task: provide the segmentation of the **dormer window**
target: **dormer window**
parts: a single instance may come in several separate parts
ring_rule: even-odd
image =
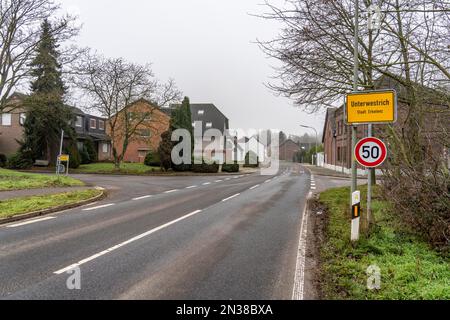
[[[99,128],[100,130],[104,130],[105,128],[105,122],[103,120],[99,120]]]
[[[96,129],[97,127],[97,123],[96,119],[90,119],[90,128],[92,129]]]
[[[212,128],[212,122],[207,122],[206,125],[207,128]]]
[[[204,116],[204,110],[199,110],[198,113],[198,115],[202,116],[203,114]]]
[[[76,120],[75,125],[77,127],[82,127],[82,121],[83,123],[82,119],[84,119],[80,116],[76,116]]]

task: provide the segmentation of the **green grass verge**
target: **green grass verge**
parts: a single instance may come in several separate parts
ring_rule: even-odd
[[[74,204],[94,197],[100,195],[102,191],[89,189],[89,190],[76,191],[51,195],[34,196],[9,199],[4,201],[0,201],[0,218],[6,218],[22,214],[58,207],[64,205]]]
[[[81,164],[79,168],[70,170],[73,173],[101,173],[108,174],[106,173],[127,174],[145,174],[157,171],[161,171],[159,167],[152,167],[146,166],[141,163],[121,163],[120,170],[116,170],[113,163],[91,163],[93,164],[82,165]]]
[[[320,202],[326,205],[328,210],[328,224],[325,229],[326,239],[321,247],[322,275],[322,291],[325,299],[450,299],[450,257],[440,255],[429,247],[427,243],[415,235],[402,225],[387,202],[380,200],[375,189],[375,198],[372,206],[376,224],[369,237],[363,236],[359,242],[353,247],[350,240],[349,188],[341,188],[327,191],[320,195]],[[367,277],[366,270],[371,265],[377,265],[381,270],[381,290],[367,290]],[[362,199],[366,199],[366,186],[362,190]],[[365,210],[365,201],[363,201],[363,210]]]
[[[84,186],[83,182],[66,176],[47,175],[28,173],[23,173],[15,171],[3,169],[0,169],[0,191],[41,188],[56,187],[79,186]]]

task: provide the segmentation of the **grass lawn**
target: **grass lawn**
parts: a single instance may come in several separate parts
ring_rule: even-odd
[[[34,174],[30,173],[23,173],[15,171],[3,169],[0,168],[0,191],[41,188],[52,187],[82,186],[85,185],[81,181],[68,177],[64,176],[48,175]]]
[[[0,218],[6,218],[21,214],[23,214],[55,207],[72,204],[95,197],[103,191],[95,190],[83,190],[81,191],[76,191],[51,195],[36,196],[28,197],[16,198],[3,201],[0,201]]]
[[[431,249],[428,244],[416,236],[402,225],[387,202],[381,201],[375,191],[375,199],[373,203],[373,211],[376,221],[376,226],[369,237],[363,236],[354,249],[350,243],[349,192],[349,188],[341,188],[327,191],[321,194],[319,199],[328,209],[328,224],[325,230],[326,236],[321,248],[322,274],[322,290],[325,298],[332,299],[450,299],[450,257],[440,255]],[[366,270],[371,265],[377,265],[381,270],[381,289],[372,291],[367,289],[367,277]],[[362,199],[366,199],[366,188],[362,188]]]
[[[144,174],[153,172],[160,171],[160,167],[152,167],[146,166],[141,163],[122,163],[119,171],[116,170],[113,163],[91,163],[93,164],[82,165],[78,168],[69,170],[73,173],[108,173],[131,174]]]

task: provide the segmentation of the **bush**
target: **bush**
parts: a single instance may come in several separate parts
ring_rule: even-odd
[[[259,166],[259,158],[256,154],[252,152],[248,152],[245,157],[245,162],[244,167],[253,168],[258,168]]]
[[[155,153],[151,151],[146,155],[144,162],[145,165],[148,166],[153,166],[160,167],[161,163],[160,158],[158,153]]]
[[[75,143],[71,142],[65,149],[65,153],[69,155],[70,159],[69,160],[69,168],[75,169],[79,167],[81,163],[81,159],[80,154],[77,147]]]
[[[87,153],[88,153],[90,161],[90,163],[94,162],[98,160],[98,155],[93,141],[91,140],[93,139],[87,139],[84,145]]]
[[[191,171],[192,169],[192,165],[190,164],[186,164],[176,165],[172,163],[172,169],[175,171],[180,172]]]
[[[7,162],[7,158],[4,154],[0,154],[0,167],[3,168],[6,166]]]
[[[28,152],[17,152],[8,159],[7,163],[7,167],[10,169],[28,169],[32,167],[34,162],[33,161],[30,153]]]
[[[192,171],[198,173],[218,173],[219,169],[219,165],[215,163],[211,164],[201,163],[203,164],[193,164],[192,167]]]
[[[80,156],[81,164],[87,164],[92,163],[89,153],[87,152],[86,148],[82,148],[84,149],[79,152]]]
[[[232,173],[239,172],[239,164],[235,163],[236,164],[223,164],[222,167],[222,172],[227,172]]]

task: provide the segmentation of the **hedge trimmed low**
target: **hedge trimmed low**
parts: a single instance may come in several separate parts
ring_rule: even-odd
[[[222,167],[222,172],[234,173],[239,172],[239,164],[223,164]]]
[[[193,164],[192,167],[192,171],[196,173],[218,173],[219,171],[219,165],[215,163],[211,164],[201,163],[203,164]]]

